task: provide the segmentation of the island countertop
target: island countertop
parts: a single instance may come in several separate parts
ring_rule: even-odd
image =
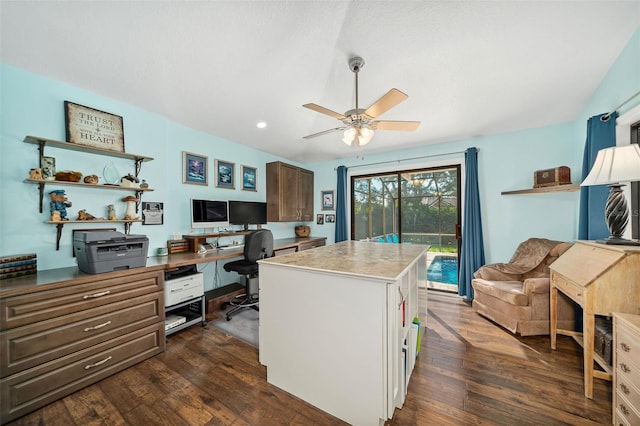
[[[398,244],[356,241],[345,241],[342,242],[296,253],[260,260],[259,263],[269,264],[343,274],[363,276],[386,280],[396,280],[406,268],[418,259],[428,250],[429,245]]]

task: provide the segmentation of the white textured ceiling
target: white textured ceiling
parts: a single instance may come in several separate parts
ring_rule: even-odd
[[[81,87],[168,117],[171,121],[296,161],[309,162],[367,154],[573,121],[640,24],[640,1],[177,1],[5,1],[0,2],[2,62]],[[394,87],[408,94],[409,99],[379,117],[388,120],[418,120],[423,122],[416,132],[378,131],[368,146],[354,149],[344,145],[338,132],[306,141],[302,136],[339,126],[340,121],[301,107],[312,102],[341,113],[355,107],[354,76],[347,66],[349,57],[362,56],[366,63],[359,75],[359,105],[365,108]],[[256,129],[256,121],[267,121],[267,129]]]

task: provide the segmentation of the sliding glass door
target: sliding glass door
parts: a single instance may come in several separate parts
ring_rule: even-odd
[[[428,260],[428,285],[433,288],[457,293],[458,260],[459,244],[458,232],[460,221],[460,166],[453,166],[357,176],[351,177],[351,238],[357,240],[367,239],[382,243],[410,243],[430,245]]]

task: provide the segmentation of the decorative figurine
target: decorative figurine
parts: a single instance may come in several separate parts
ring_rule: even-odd
[[[51,221],[68,221],[66,208],[72,206],[72,203],[66,198],[64,190],[54,190],[49,193],[51,201],[50,203]]]
[[[116,213],[115,208],[113,204],[111,204],[107,206],[108,214],[107,216],[109,220],[116,220]]]
[[[140,200],[133,196],[128,196],[126,197],[121,200],[127,203],[126,212],[125,210],[124,220],[135,220],[139,218],[136,214],[136,204]]]
[[[40,168],[31,168],[29,174],[29,179],[36,180],[43,180],[42,169]]]
[[[140,188],[143,189],[147,189],[149,186],[147,182],[143,178],[141,185],[140,183]]]
[[[85,212],[87,211],[83,209],[78,211],[78,219],[76,220],[95,220],[99,218],[97,218],[89,213]]]
[[[84,180],[84,183],[91,184],[98,184],[99,180],[99,178],[97,175],[93,174],[91,175],[85,176],[83,180]]]
[[[121,186],[123,187],[134,188],[136,184],[140,182],[140,180],[136,177],[130,174],[126,174],[128,175],[122,177],[121,180]]]

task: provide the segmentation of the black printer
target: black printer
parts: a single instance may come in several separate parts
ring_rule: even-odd
[[[93,232],[77,231],[74,236],[73,247],[76,256],[79,269],[83,272],[95,274],[146,266],[146,262],[149,242],[145,235],[128,235],[115,231],[97,231]]]

